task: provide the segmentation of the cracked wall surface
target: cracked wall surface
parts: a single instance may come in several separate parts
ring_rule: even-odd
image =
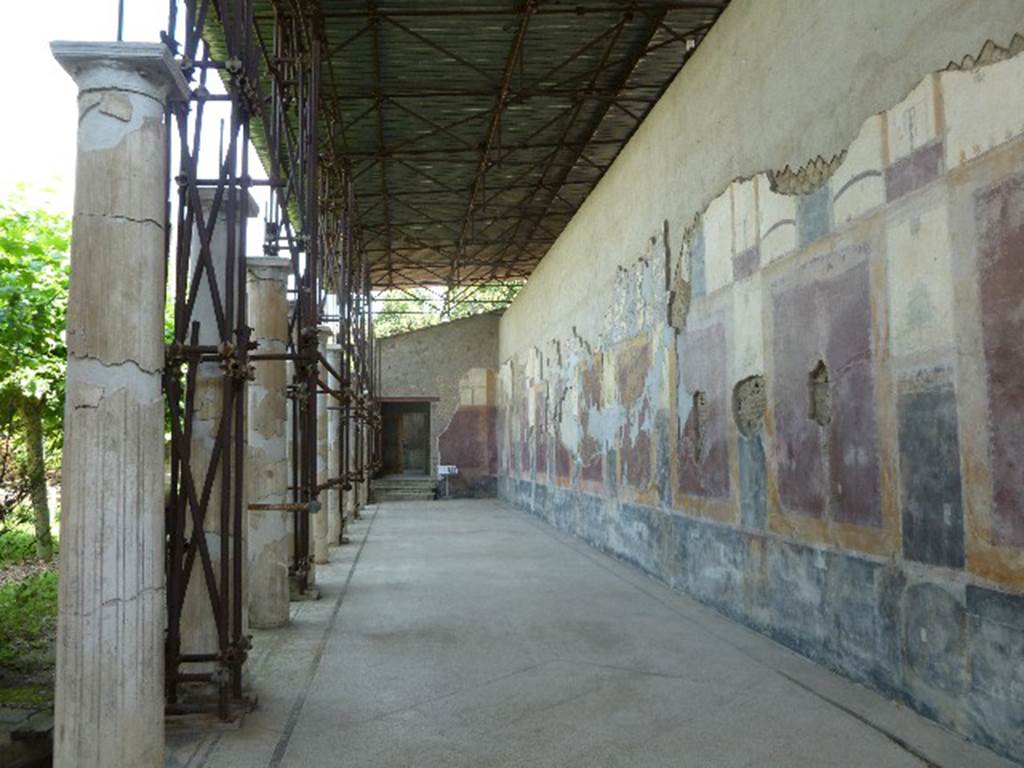
[[[588,294],[585,309],[574,303],[569,285],[544,263],[502,321],[496,440],[500,495],[820,662],[887,693],[959,732],[1007,755],[1024,755],[1024,453],[1024,313],[1024,54],[1018,36],[1003,46],[976,41],[969,62],[955,46],[917,59],[968,62],[906,83],[882,113],[858,116],[859,129],[837,128],[850,142],[810,163],[788,161],[785,173],[750,173],[722,183],[696,216],[687,209],[636,234],[650,212],[633,205],[606,242],[624,250],[610,269],[570,227],[565,237],[580,249],[575,257],[554,251],[544,262],[574,259]],[[672,108],[659,105],[640,131],[652,156],[671,153],[681,138],[660,128]],[[544,327],[524,317],[540,296],[568,293]],[[712,34],[722,39],[745,26],[750,4],[734,3]],[[628,157],[617,162],[601,184],[629,198]],[[893,48],[919,43],[910,28]],[[927,44],[940,49],[948,19]],[[659,189],[658,171],[643,180]],[[768,96],[748,102],[754,113]]]

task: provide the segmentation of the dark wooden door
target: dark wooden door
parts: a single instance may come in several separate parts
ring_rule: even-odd
[[[428,449],[429,434],[427,413],[420,411],[412,411],[402,414],[401,426],[402,444],[402,468],[404,473],[427,473]]]
[[[430,474],[430,402],[408,402],[392,403],[384,402],[382,406],[382,439],[383,459],[382,474]]]

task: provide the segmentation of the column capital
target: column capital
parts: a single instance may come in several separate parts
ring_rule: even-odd
[[[319,345],[326,345],[329,339],[333,338],[334,332],[330,326],[326,325],[321,325],[316,328]]]
[[[246,267],[250,270],[266,270],[283,271],[290,274],[292,267],[292,259],[281,257],[253,256],[248,256],[246,259]],[[285,275],[281,277],[283,279],[288,275]]]
[[[137,92],[162,102],[187,100],[191,93],[179,65],[167,47],[161,43],[117,42],[55,41],[51,43],[51,53],[78,85],[80,92],[112,90]]]
[[[199,191],[200,200],[203,207],[204,215],[208,214],[212,207],[217,190],[215,187],[202,187]],[[245,214],[247,218],[253,218],[259,215],[259,206],[252,194],[247,192],[246,195]],[[225,189],[218,212],[218,219],[222,220],[226,218],[227,189]]]

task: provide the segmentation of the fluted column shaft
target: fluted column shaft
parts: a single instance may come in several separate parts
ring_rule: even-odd
[[[288,402],[286,398],[287,368],[285,360],[256,361],[254,368],[255,377],[248,387],[248,499],[250,506],[248,514],[249,618],[251,627],[272,628],[287,624],[289,617],[289,523],[292,512],[257,508],[285,504],[288,500],[289,468],[287,445]],[[291,260],[281,258],[251,257],[247,259],[248,318],[261,354],[285,354],[287,347],[288,324],[287,279],[291,271]]]
[[[318,485],[324,484],[330,477],[328,454],[329,406],[333,405],[333,398],[328,394],[321,391],[317,393],[317,481]],[[314,557],[317,564],[329,563],[328,519],[329,513],[326,490],[319,493],[320,510],[313,517],[312,524],[314,539]],[[326,359],[328,343],[332,335],[330,328],[322,325],[318,330],[318,348],[320,355]],[[330,377],[321,366],[321,379],[330,384]]]
[[[163,398],[161,388],[165,267],[164,228],[166,198],[164,110],[168,98],[187,98],[187,85],[168,50],[159,44],[59,42],[52,45],[53,54],[79,85],[78,143],[67,332],[68,359],[65,412],[54,746],[54,764],[60,768],[161,768],[164,763],[164,629]]]
[[[201,485],[207,476],[219,430],[224,406],[224,372],[219,361],[199,363],[191,419],[190,465],[194,481]],[[216,654],[220,650],[216,618],[209,598],[205,572],[196,560],[183,601],[181,620],[181,653],[186,654]],[[227,535],[221,529],[222,470],[225,456],[223,452],[215,473],[203,526],[213,572],[219,583],[221,567],[222,536]],[[210,256],[221,301],[226,297],[227,261],[235,255],[229,253],[228,198],[224,191],[210,238]],[[222,343],[209,274],[204,270],[197,292],[191,320],[199,322],[199,341],[201,345],[216,346]],[[250,194],[247,199],[237,203],[235,239],[237,243],[247,218],[257,215],[258,207]],[[199,193],[205,222],[213,212],[214,188],[205,187]],[[201,245],[198,230],[192,238],[191,269],[194,275]],[[189,664],[189,672],[207,672],[214,669],[215,663]],[[239,264],[235,266],[236,275],[245,265]]]
[[[330,477],[339,478],[341,469],[341,444],[340,440],[341,404],[336,398],[330,397],[328,404],[328,473]],[[334,485],[327,491],[325,509],[326,507],[328,528],[327,535],[328,541],[331,546],[339,544],[343,528],[340,501],[341,487]],[[337,344],[327,344],[327,359],[335,370],[341,371],[341,346]],[[341,389],[342,383],[331,377],[331,388]]]

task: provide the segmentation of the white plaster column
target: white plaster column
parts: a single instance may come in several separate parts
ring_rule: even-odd
[[[342,490],[346,518],[351,521],[356,519],[358,510],[356,505],[357,499],[357,483],[354,481],[349,481],[349,490]],[[349,424],[348,439],[348,472],[350,476],[355,470],[355,449],[354,451],[356,426],[354,420]]]
[[[333,404],[333,398],[328,394],[318,390],[317,397],[317,484],[323,484],[330,477],[328,449],[329,412],[328,407]],[[311,521],[314,537],[314,555],[316,564],[324,564],[329,562],[328,518],[329,512],[326,502],[327,496],[326,491],[321,491],[318,497],[320,508]],[[327,359],[327,349],[329,341],[332,337],[332,330],[327,326],[321,326],[317,328],[318,349],[321,356]],[[330,377],[320,365],[322,379],[331,386]]]
[[[340,431],[341,415],[341,405],[337,398],[330,397],[328,401],[328,476],[335,478],[340,477],[341,454]],[[338,545],[342,530],[342,513],[340,509],[341,486],[333,485],[327,492],[325,500],[325,510],[327,514],[327,535],[329,546]],[[341,359],[341,346],[337,344],[327,344],[327,358],[333,368],[340,372]],[[341,390],[342,384],[331,375],[330,380],[332,388]]]
[[[67,334],[68,358],[65,408],[54,746],[54,765],[60,768],[161,768],[164,764],[164,622],[163,400],[160,375],[164,362],[163,327],[165,267],[164,228],[166,198],[164,109],[166,100],[187,98],[187,85],[169,51],[161,44],[54,42],[51,52],[78,84],[79,121]]]
[[[290,399],[286,404],[286,456],[288,464],[287,475],[287,483],[290,488],[293,481],[292,468],[293,456],[296,449],[293,440],[294,418],[293,403]],[[288,537],[288,548],[289,566],[293,565],[296,546],[294,519],[294,514],[290,513],[287,515]],[[287,360],[285,364],[286,378],[286,386],[292,385],[294,381],[294,364],[292,360]],[[287,314],[290,322],[295,303],[294,298],[288,298],[287,303]],[[291,582],[290,590],[293,596],[297,593],[297,585]],[[285,499],[290,503],[294,499],[290,490]]]
[[[282,505],[288,502],[289,466],[287,449],[288,403],[286,398],[287,370],[285,359],[254,362],[255,377],[248,387],[248,500],[251,505]],[[285,625],[289,619],[289,522],[292,512],[277,509],[250,509],[248,513],[248,597],[250,625],[256,628],[273,628]],[[285,354],[287,346],[288,325],[287,282],[292,262],[286,258],[250,257],[246,259],[247,273],[248,316],[260,354]]]
[[[363,475],[367,474],[365,467],[361,464],[367,431],[365,423],[357,416],[352,428],[350,440],[350,472],[355,473],[359,467],[363,466]],[[364,482],[358,479],[353,479],[350,494],[350,508],[353,519],[360,519],[362,510],[364,506],[363,497]],[[353,397],[359,397],[359,393],[353,390]]]
[[[190,465],[196,485],[200,487],[205,480],[220,424],[224,391],[224,374],[220,362],[212,361],[199,364],[196,380],[190,449]],[[205,572],[197,559],[193,568],[182,608],[181,621],[181,653],[186,654],[216,654],[220,649],[215,617],[208,595]],[[209,504],[204,520],[204,532],[214,574],[219,580],[221,543],[220,511],[223,454],[212,484]],[[210,240],[210,255],[222,304],[226,296],[225,276],[228,256],[227,195],[224,191]],[[197,293],[191,320],[200,322],[199,345],[221,345],[208,272],[204,270]],[[236,201],[237,240],[248,218],[256,216],[260,210],[250,194],[246,201]],[[212,188],[202,188],[199,192],[205,222],[211,213],[216,190]],[[193,232],[190,271],[194,274],[200,251],[199,233]],[[211,671],[216,665],[212,663],[189,664],[189,672]],[[244,269],[244,264],[237,264],[236,273]],[[193,535],[190,518],[188,536]]]
[[[372,470],[369,465],[371,460],[372,450],[371,442],[373,438],[373,432],[370,424],[364,424],[361,448],[363,473],[363,481],[357,484],[357,503],[360,510],[367,506],[369,497],[370,479],[372,474]],[[363,396],[366,400],[367,393],[364,390]]]

